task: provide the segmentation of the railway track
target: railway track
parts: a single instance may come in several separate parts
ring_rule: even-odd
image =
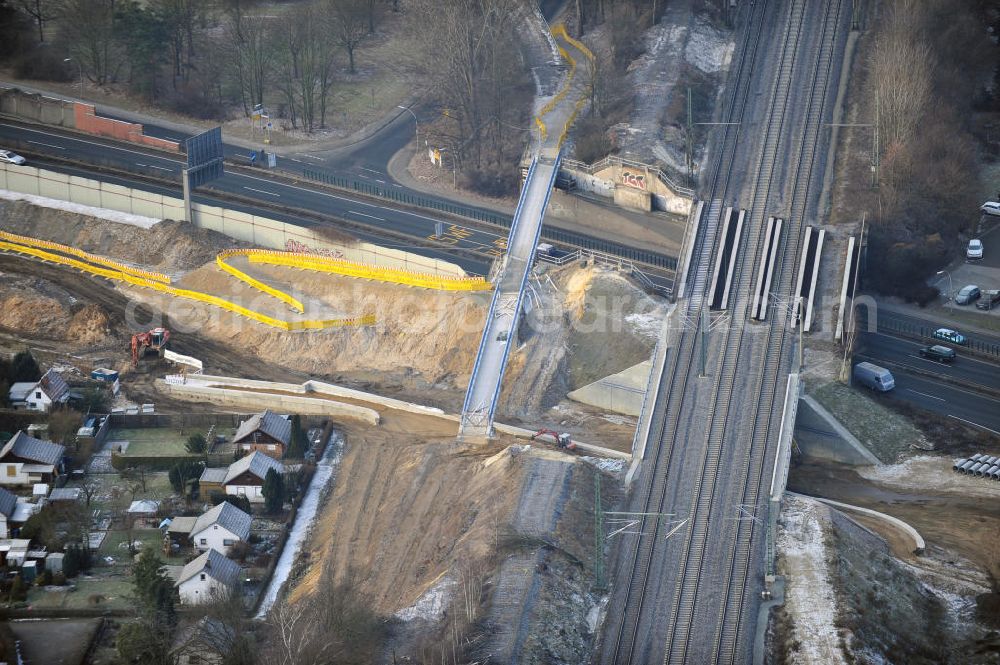
[[[745,282],[752,280],[753,257],[763,256],[763,230],[782,142],[796,64],[807,11],[807,0],[793,0],[788,12],[765,135],[754,180],[749,238],[740,252],[733,290],[739,303],[731,308],[734,318],[722,345],[722,360],[713,389],[711,421],[697,479],[671,605],[664,662],[706,662],[708,653],[691,649],[697,618],[712,620],[711,663],[737,662],[745,595],[752,570],[756,519],[738,520],[734,539],[727,539],[726,580],[713,580],[711,588],[702,587],[705,558],[711,529],[723,523],[731,506],[716,501],[727,434],[732,435],[730,416],[744,344],[749,297],[742,293]],[[667,527],[655,514],[671,509],[669,479],[678,464],[673,447],[680,431],[689,376],[693,373],[697,335],[683,333],[661,380],[661,393],[667,395],[665,407],[656,411],[653,429],[659,442],[643,481],[643,518],[629,560],[631,573],[623,600],[608,609],[617,624],[599,662],[638,663],[636,649],[655,551]],[[784,270],[786,257],[797,255],[801,238],[801,220],[807,203],[818,138],[836,44],[837,28],[843,0],[826,5],[820,46],[805,55],[813,57],[804,135],[800,145],[789,218],[793,220],[778,267],[782,289],[792,281],[791,271]],[[767,445],[785,352],[785,315],[769,318],[765,358],[749,393],[761,396],[751,409],[735,409],[735,419],[752,412],[753,436],[750,444],[733,451],[743,463],[734,475],[730,466],[727,478],[743,478],[738,506],[756,506],[768,451]],[[712,200],[697,254],[699,261],[686,314],[698,315],[707,303],[703,295],[708,264],[721,239],[713,237],[722,201],[729,195],[738,133],[729,134],[728,128],[722,140],[722,158],[717,161],[710,188]],[[733,95],[727,122],[743,122],[766,2],[752,6]],[[702,616],[717,604],[714,618]],[[755,336],[750,334],[747,346],[752,347]],[[687,447],[693,439],[688,430]]]
[[[639,629],[640,617],[652,560],[652,550],[663,528],[660,519],[652,514],[662,512],[667,496],[667,473],[651,473],[651,469],[659,469],[663,458],[669,463],[672,443],[678,431],[681,404],[694,363],[697,336],[685,333],[681,338],[667,368],[660,377],[661,385],[659,394],[668,396],[665,408],[658,411],[661,423],[654,423],[650,431],[659,432],[650,470],[643,474],[644,515],[640,520],[639,533],[647,533],[651,528],[652,534],[646,537],[638,537],[632,545],[629,580],[620,612],[609,612],[618,622],[611,645],[604,651],[610,658],[602,658],[599,662],[632,663]],[[751,80],[762,28],[766,2],[759,2],[752,12],[741,49],[741,54],[726,121],[730,123],[741,123],[751,88]],[[706,213],[707,217],[693,254],[699,258],[697,271],[691,287],[692,293],[701,294],[707,287],[708,268],[718,240],[715,236],[722,208],[720,200],[713,196]],[[731,124],[725,126],[722,142],[723,159],[717,160],[712,179],[711,193],[725,195],[735,161],[739,130]],[[688,315],[706,305],[699,296],[688,302]],[[687,294],[678,294],[679,299]]]

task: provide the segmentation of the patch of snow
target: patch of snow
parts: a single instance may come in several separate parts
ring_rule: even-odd
[[[663,312],[658,309],[651,312],[630,314],[625,317],[625,321],[631,326],[633,331],[638,334],[654,340],[658,338],[663,326]]]
[[[436,584],[425,592],[414,604],[395,613],[395,617],[403,621],[410,621],[414,619],[423,619],[429,621],[437,621],[442,618],[456,582],[446,575],[440,579]]]
[[[704,21],[697,21],[692,28],[684,52],[686,61],[704,73],[716,73],[727,68],[732,56],[734,45],[728,38],[726,34],[716,29]]]
[[[827,573],[827,553],[824,541],[824,529],[816,510],[827,510],[816,502],[805,499],[788,497],[781,513],[781,522],[777,542],[787,574],[785,606],[792,620],[795,640],[800,645],[797,654],[790,654],[794,663],[825,665],[846,662],[839,643],[835,621],[837,615],[836,596]]]
[[[148,229],[163,220],[103,208],[74,203],[57,199],[14,192],[7,190],[0,190],[0,199],[15,201],[21,200],[37,206],[62,210],[67,212],[76,213],[102,219],[109,221]]]
[[[584,456],[581,459],[585,462],[597,468],[602,471],[613,474],[620,474],[625,470],[626,460],[622,459],[613,459]]]
[[[599,416],[604,420],[613,424],[620,425],[627,425],[632,426],[636,425],[636,420],[634,417],[617,414],[604,414]]]
[[[318,511],[320,500],[328,484],[334,480],[342,458],[344,441],[341,434],[334,430],[322,457],[319,461],[315,472],[297,513],[296,518],[277,563],[267,588],[261,599],[255,619],[263,619],[276,601],[278,593],[291,573],[292,564],[299,553]]]
[[[938,456],[920,455],[906,459],[902,463],[859,468],[858,472],[863,478],[892,487],[911,490],[946,492],[978,495],[991,498],[1000,498],[1000,483],[989,479],[954,472],[952,466],[956,459]]]

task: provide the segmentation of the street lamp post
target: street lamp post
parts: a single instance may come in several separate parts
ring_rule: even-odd
[[[952,296],[951,295],[953,291],[953,286],[951,274],[948,270],[940,270],[942,271],[937,271],[936,275],[940,276],[941,275],[946,275],[948,278],[949,284],[948,297],[949,302]]]
[[[82,64],[78,60],[74,62],[78,65],[79,75],[79,80],[80,96],[82,99],[83,93],[83,83]],[[63,62],[67,62],[74,61],[73,57],[68,57],[63,60]]]
[[[400,105],[397,105],[397,108],[404,110],[408,112],[413,116],[415,124],[415,137],[418,143],[419,148],[419,123],[418,119],[416,115],[411,108]]]

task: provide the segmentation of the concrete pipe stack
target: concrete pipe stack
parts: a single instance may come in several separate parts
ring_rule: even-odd
[[[1000,456],[990,456],[982,453],[978,453],[966,458],[962,458],[955,461],[952,468],[956,472],[964,474],[987,478],[994,480],[1000,480]]]

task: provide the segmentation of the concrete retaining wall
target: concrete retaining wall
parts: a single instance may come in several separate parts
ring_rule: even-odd
[[[877,465],[881,462],[831,414],[811,397],[804,394],[800,399],[795,426],[795,441],[802,454],[807,457],[830,460],[852,465]]]
[[[569,399],[603,409],[632,416],[640,416],[652,367],[652,360],[646,360],[620,372],[606,377],[568,393]]]
[[[268,218],[214,206],[192,203],[192,212],[196,226],[213,230],[238,240],[273,249],[314,253],[347,260],[446,276],[465,276],[464,270],[456,264],[365,242],[343,243],[326,240],[312,229]],[[0,165],[0,189],[55,199],[158,219],[185,219],[183,199],[27,166]]]
[[[322,415],[355,420],[374,426],[379,424],[380,416],[375,410],[360,406],[323,399],[268,393],[257,393],[219,388],[203,385],[169,383],[158,379],[156,385],[158,389],[176,398],[210,403],[229,408],[260,410],[269,409],[280,412],[296,413],[304,415]]]

